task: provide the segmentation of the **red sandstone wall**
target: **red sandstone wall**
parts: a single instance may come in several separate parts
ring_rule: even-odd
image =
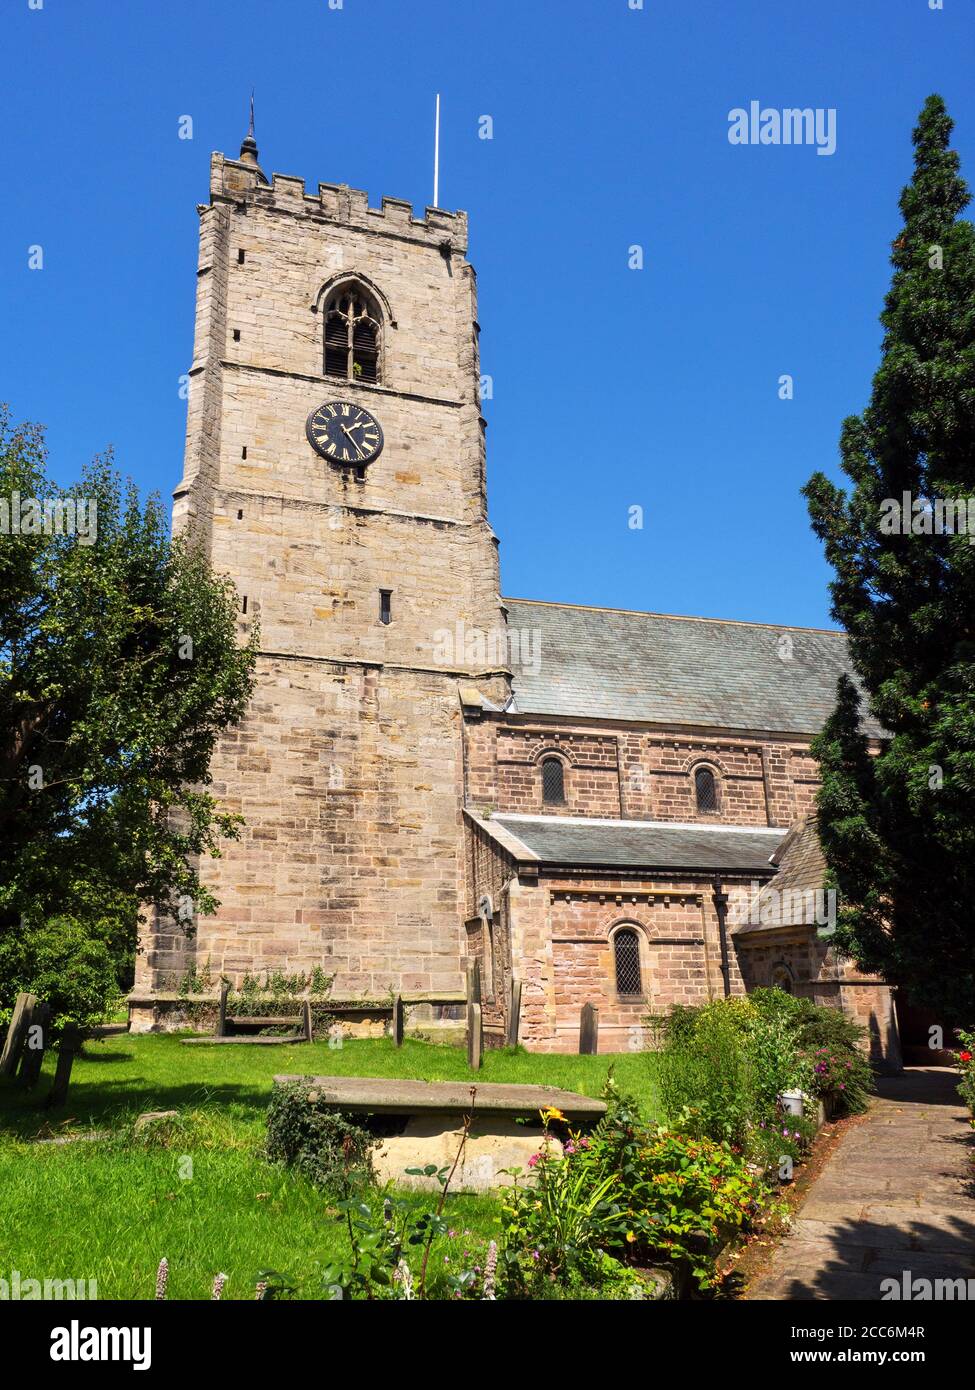
[[[510,812],[610,818],[687,821],[787,827],[812,810],[818,779],[817,769],[806,744],[672,734],[642,730],[597,729],[565,723],[525,724],[507,717],[487,717],[467,725],[467,800],[472,806]],[[540,760],[551,752],[563,758],[566,805],[546,806],[542,800]],[[702,762],[716,773],[719,807],[715,813],[698,813],[692,772]]]

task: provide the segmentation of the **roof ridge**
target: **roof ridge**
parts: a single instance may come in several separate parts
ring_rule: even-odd
[[[616,613],[634,616],[664,618],[695,623],[717,623],[725,625],[765,628],[782,631],[815,633],[826,635],[844,637],[848,635],[841,629],[823,629],[811,627],[692,615],[663,613],[647,610],[633,610],[620,608],[566,603],[546,600],[502,596],[501,603],[521,603],[598,613]]]

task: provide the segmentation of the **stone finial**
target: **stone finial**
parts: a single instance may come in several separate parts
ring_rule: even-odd
[[[254,91],[252,90],[250,101],[250,114],[248,132],[241,144],[239,161],[256,169],[261,179],[265,183],[269,182],[261,169],[259,162],[258,150],[255,135],[254,100]]]

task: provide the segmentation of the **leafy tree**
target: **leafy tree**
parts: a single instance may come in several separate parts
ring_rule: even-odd
[[[212,911],[216,903],[197,875],[198,856],[219,853],[219,837],[238,834],[238,818],[221,811],[209,790],[209,763],[219,733],[242,718],[252,686],[255,645],[237,643],[237,600],[231,581],[214,576],[200,547],[170,537],[158,498],[142,503],[133,484],[123,485],[109,457],[95,458],[74,487],[59,492],[48,478],[43,432],[36,426],[13,427],[5,409],[0,414],[0,662],[0,935],[56,916],[87,924],[116,960],[132,954],[138,905],[156,904],[192,922],[189,903],[199,912]],[[28,499],[71,499],[92,533],[63,534],[56,513],[47,527],[32,519]]]
[[[975,228],[960,216],[970,197],[949,142],[952,124],[941,97],[928,98],[914,133],[915,171],[900,200],[904,224],[892,248],[893,277],[881,319],[885,333],[870,403],[862,415],[845,420],[841,437],[842,467],[853,484],[849,495],[817,472],[804,487],[813,527],[834,570],[832,613],[849,633],[851,659],[860,686],[841,680],[836,710],[814,747],[823,773],[818,805],[822,845],[840,899],[837,944],[950,1022],[975,1015],[975,533],[968,535],[953,508],[946,522],[938,516],[938,502],[961,502],[961,515],[975,515],[975,421]],[[862,725],[862,694],[884,732],[878,757],[871,757]],[[899,524],[907,494],[908,535]]]

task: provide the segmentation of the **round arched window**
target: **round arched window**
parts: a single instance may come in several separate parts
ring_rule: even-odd
[[[642,984],[639,947],[639,935],[633,927],[622,927],[614,933],[613,942],[617,994],[625,996],[640,996],[642,992]]]
[[[551,756],[543,759],[541,765],[542,789],[542,800],[545,805],[565,805],[564,770],[562,760],[557,757]]]
[[[714,774],[709,768],[701,766],[696,769],[694,775],[695,794],[697,810],[704,813],[715,812],[718,808],[717,787]]]

